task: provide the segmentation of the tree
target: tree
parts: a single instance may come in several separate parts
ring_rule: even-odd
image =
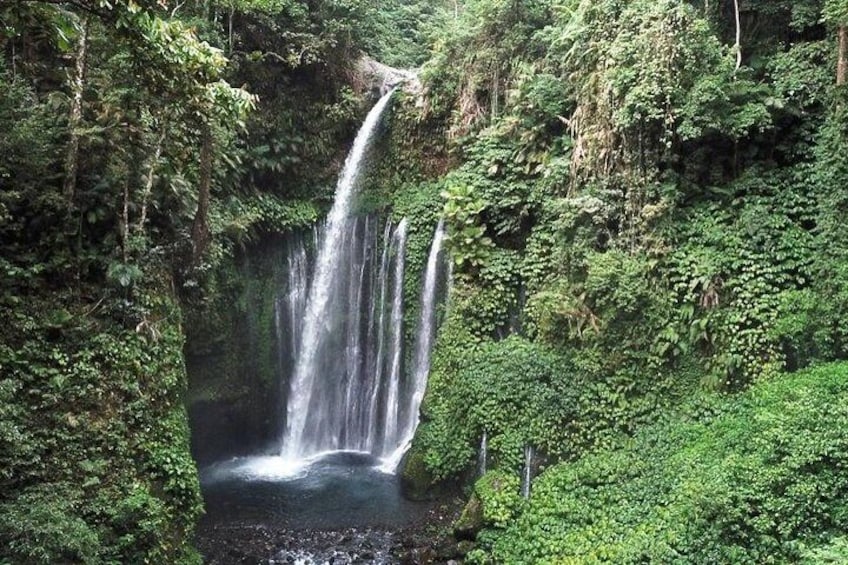
[[[78,30],[79,34],[75,56],[75,72],[71,82],[71,90],[72,94],[68,126],[70,136],[65,164],[65,176],[63,184],[63,193],[67,203],[68,211],[72,208],[75,194],[79,161],[80,135],[79,131],[82,121],[82,113],[89,31],[88,17],[84,16],[79,23]]]
[[[836,79],[837,85],[844,85],[846,82],[846,77],[848,74],[848,27],[844,23],[838,26],[838,58]]]
[[[735,31],[735,45],[734,47],[736,55],[736,70],[738,71],[741,66],[742,62],[741,33],[741,22],[740,15],[739,0],[734,0]]]
[[[837,44],[837,58],[836,81],[837,85],[842,86],[848,81],[848,0],[826,0],[824,11],[826,21],[836,28]]]

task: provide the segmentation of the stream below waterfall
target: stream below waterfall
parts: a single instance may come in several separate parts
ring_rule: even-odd
[[[340,529],[354,527],[400,527],[413,523],[422,512],[426,512],[427,505],[408,501],[401,495],[398,476],[378,470],[379,461],[366,454],[338,452],[319,459],[296,470],[287,477],[281,474],[274,457],[236,459],[209,467],[201,474],[207,514],[225,516],[227,520],[240,521],[271,522],[288,527],[324,529]]]
[[[200,471],[206,510],[198,531],[198,545],[208,563],[261,563],[334,564],[373,563],[380,564],[445,562],[434,549],[433,531],[455,519],[456,503],[430,502],[412,502],[402,497],[398,476],[379,470],[380,461],[366,454],[339,452],[322,457],[297,469],[281,465],[279,457],[238,458],[210,466]]]

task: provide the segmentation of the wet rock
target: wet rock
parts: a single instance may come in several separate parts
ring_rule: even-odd
[[[482,502],[475,492],[471,497],[462,512],[459,518],[454,525],[454,534],[457,540],[474,540],[483,526],[483,507]]]
[[[425,548],[416,548],[404,554],[401,558],[401,565],[431,565],[437,562],[437,557],[435,551],[431,548],[423,547]]]
[[[422,90],[421,83],[415,71],[394,68],[379,62],[366,55],[358,61],[357,68],[360,79],[369,90],[382,93],[397,86],[402,86],[404,90],[416,95],[420,94]]]
[[[434,479],[426,468],[422,454],[413,448],[405,456],[401,463],[402,472],[401,475],[401,490],[403,495],[410,500],[418,501],[429,500],[434,497]]]
[[[457,551],[457,546],[456,541],[452,538],[444,538],[439,540],[436,545],[436,550],[438,562],[443,563],[457,558],[461,556]]]

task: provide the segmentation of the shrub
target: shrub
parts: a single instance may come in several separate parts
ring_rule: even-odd
[[[530,506],[491,544],[495,562],[521,563],[556,562],[677,563],[731,562],[736,563],[798,562],[803,556],[831,554],[843,550],[827,541],[848,526],[848,475],[843,471],[848,462],[848,364],[833,364],[758,384],[735,399],[706,394],[688,403],[683,411],[641,431],[630,443],[551,468],[534,482]]]

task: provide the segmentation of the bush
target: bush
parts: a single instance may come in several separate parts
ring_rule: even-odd
[[[447,374],[445,365],[436,364],[434,369],[444,371],[432,377],[437,386],[443,382],[450,382],[428,408],[429,421],[423,438],[426,446],[426,459],[429,467],[439,479],[459,472],[471,462],[483,432],[487,432],[489,439],[489,453],[502,469],[520,469],[524,444],[529,443],[547,452],[562,455],[570,446],[567,435],[577,410],[572,373],[562,358],[545,348],[518,337],[511,337],[499,342],[484,341],[479,347],[460,357]]]
[[[190,545],[191,533],[201,508],[198,475],[188,449],[189,433],[185,411],[179,399],[186,384],[182,350],[183,340],[179,312],[171,296],[149,289],[138,289],[135,302],[104,301],[104,311],[119,318],[92,314],[57,292],[46,303],[35,298],[6,318],[7,326],[0,329],[0,525],[0,562],[50,563],[69,562],[196,563],[199,558]],[[67,304],[68,312],[57,314],[57,305]]]
[[[832,364],[755,385],[749,392],[734,398],[705,395],[688,403],[683,411],[641,431],[632,442],[551,468],[535,481],[529,508],[501,535],[495,535],[491,550],[496,562],[513,563],[561,562],[668,563],[740,563],[797,562],[803,557],[844,551],[844,547],[827,541],[848,525],[848,419],[848,364]]]

